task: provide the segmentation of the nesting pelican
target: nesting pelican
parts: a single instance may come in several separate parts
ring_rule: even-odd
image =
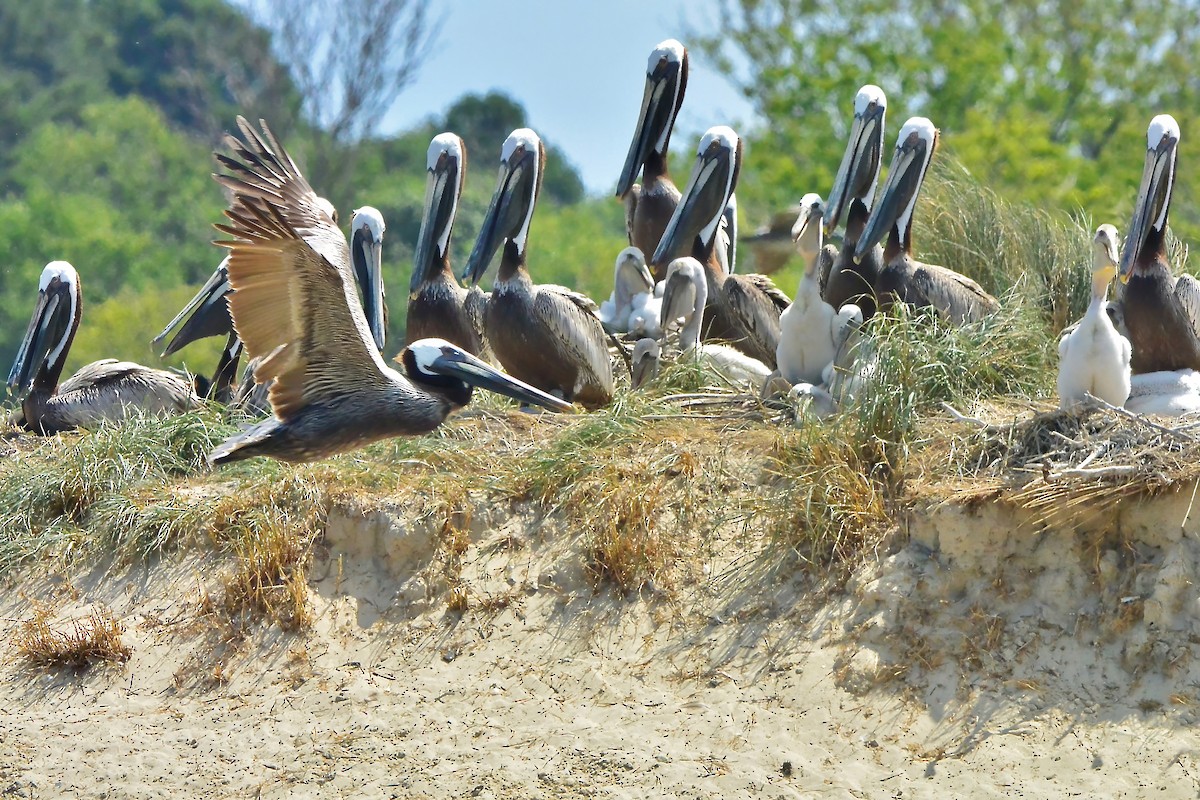
[[[729,346],[701,341],[701,327],[708,294],[708,282],[705,269],[695,257],[686,256],[672,261],[668,268],[663,300],[661,326],[665,333],[678,328],[680,350],[683,355],[705,361],[716,371],[731,381],[761,387],[773,370],[767,365]]]
[[[821,384],[825,372],[850,334],[862,321],[862,312],[855,304],[847,304],[837,309],[821,298],[818,272],[821,265],[823,204],[818,194],[810,193],[802,198],[798,217],[792,230],[797,249],[807,266],[798,286],[796,297],[780,317],[781,333],[776,353],[779,372],[790,384],[806,383]]]
[[[81,319],[82,295],[78,273],[66,261],[53,261],[41,273],[36,307],[8,378],[9,389],[15,394],[27,393],[22,402],[21,426],[38,433],[48,434],[125,418],[132,410],[153,414],[180,413],[199,404],[191,382],[173,373],[107,358],[85,365],[60,386],[58,382]]]
[[[998,310],[999,302],[972,280],[950,269],[918,262],[911,255],[912,218],[919,192],[938,142],[938,131],[927,118],[915,117],[907,121],[900,132],[891,167],[880,200],[874,209],[854,250],[854,258],[860,262],[865,259],[872,248],[886,236],[887,242],[883,252],[884,266],[875,282],[874,293],[881,309],[885,309],[893,302],[903,302],[917,308],[933,306],[956,325],[978,320]]]
[[[791,302],[765,275],[728,275],[716,253],[717,234],[727,203],[735,188],[741,164],[742,144],[736,133],[728,127],[718,126],[708,130],[701,139],[694,169],[680,201],[651,260],[654,265],[667,264],[681,256],[693,256],[703,267],[708,286],[703,335],[705,339],[726,341],[753,358],[774,369],[779,337],[779,315]]]
[[[1166,259],[1165,236],[1175,177],[1177,150],[1180,133],[1178,124],[1170,115],[1158,115],[1151,121],[1148,131],[1148,147],[1143,175],[1120,266],[1120,276],[1124,284],[1120,309],[1132,348],[1132,372],[1139,373],[1200,368],[1200,282],[1188,275],[1174,277]]]
[[[310,461],[393,436],[425,433],[438,427],[452,411],[468,403],[474,386],[482,386],[528,402],[565,410],[568,405],[507,376],[449,342],[434,340],[413,341],[398,357],[403,374],[384,363],[355,290],[350,246],[295,164],[263,123],[261,135],[241,117],[237,120],[242,139],[227,135],[225,143],[233,155],[216,154],[229,174],[215,176],[233,195],[227,223],[214,226],[233,238],[219,243],[230,249],[229,278],[234,290],[228,301],[234,324],[250,356],[261,359],[254,374],[258,382],[274,381],[268,394],[274,415],[228,439],[210,453],[210,462],[217,464],[264,455],[288,461]]]
[[[526,264],[528,233],[544,172],[545,152],[539,136],[527,127],[513,131],[502,146],[499,182],[462,277],[477,285],[498,250],[503,250],[485,318],[485,331],[494,353],[507,372],[540,389],[591,409],[607,405],[612,399],[614,383],[606,336],[597,314],[597,306],[587,297],[559,286],[533,285]]]
[[[1130,342],[1117,331],[1106,311],[1106,298],[1108,286],[1114,277],[1118,260],[1118,234],[1114,226],[1105,223],[1098,228],[1093,241],[1092,293],[1090,303],[1081,322],[1072,330],[1062,336],[1059,343],[1060,364],[1057,385],[1061,408],[1070,408],[1082,402],[1088,393],[1115,406],[1123,406],[1130,395]]]
[[[1176,417],[1200,412],[1200,372],[1189,369],[1136,374],[1132,376],[1130,393],[1125,406],[1129,410],[1137,413]]]
[[[844,215],[846,222],[840,251],[830,246],[832,261],[822,289],[825,300],[836,309],[853,302],[861,309],[864,319],[869,319],[876,311],[874,287],[883,266],[883,250],[876,244],[865,250],[860,260],[855,258],[856,248],[870,216],[882,160],[887,98],[878,86],[868,84],[859,89],[854,102],[854,113],[849,140],[824,212],[824,233],[829,234],[840,225]]]
[[[424,211],[414,261],[407,315],[406,341],[432,337],[443,338],[489,362],[495,360],[483,331],[488,296],[476,287],[464,289],[455,277],[449,257],[449,248],[466,170],[466,148],[462,138],[452,133],[442,133],[432,139],[427,156],[428,176]]]

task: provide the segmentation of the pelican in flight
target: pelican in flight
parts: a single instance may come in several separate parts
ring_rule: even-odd
[[[912,218],[919,192],[938,142],[938,131],[927,118],[913,116],[901,129],[885,187],[854,250],[854,259],[861,262],[866,259],[872,248],[886,236],[887,242],[883,252],[884,266],[875,282],[874,294],[882,310],[895,301],[904,302],[916,308],[934,307],[956,325],[979,320],[999,309],[998,301],[972,280],[946,267],[924,264],[913,259],[911,252]]]
[[[1117,331],[1107,312],[1106,299],[1108,287],[1115,275],[1118,261],[1118,234],[1115,226],[1104,224],[1098,228],[1093,241],[1094,259],[1092,270],[1092,292],[1090,304],[1081,322],[1072,330],[1063,335],[1059,343],[1060,364],[1057,385],[1061,408],[1068,409],[1083,402],[1087,393],[1116,406],[1124,406],[1131,392],[1130,342]]]
[[[862,313],[858,306],[848,303],[837,309],[821,298],[818,272],[821,262],[823,205],[819,195],[811,192],[802,198],[798,217],[792,230],[797,249],[807,266],[798,286],[796,297],[780,317],[781,333],[776,353],[779,372],[790,384],[806,383],[821,384],[826,371],[849,336],[862,322]]]
[[[673,329],[679,329],[679,347],[683,356],[702,360],[730,381],[761,388],[772,371],[770,367],[730,346],[701,341],[701,326],[708,295],[708,282],[705,269],[695,257],[686,256],[672,261],[668,268],[663,300],[661,326],[665,333]]]
[[[87,364],[61,385],[59,381],[81,318],[82,295],[78,273],[66,261],[53,261],[41,273],[36,307],[8,378],[8,387],[16,396],[25,393],[18,425],[36,433],[49,434],[123,419],[131,413],[168,414],[181,413],[200,404],[191,382],[173,373],[113,359],[105,359]]]
[[[502,250],[498,272],[487,307],[484,330],[498,359],[508,373],[544,391],[592,409],[607,405],[612,399],[614,382],[606,335],[590,298],[559,286],[532,284],[526,261],[529,228],[544,174],[545,152],[538,135],[528,128],[514,130],[503,144],[498,185],[483,222],[463,277],[477,285],[498,250]]]
[[[429,339],[411,343],[398,357],[403,374],[384,363],[355,289],[351,247],[296,165],[263,123],[261,136],[245,119],[237,117],[242,139],[227,135],[225,143],[233,155],[215,154],[228,173],[215,176],[233,195],[226,222],[214,227],[233,238],[218,243],[230,249],[228,272],[234,290],[227,300],[234,324],[251,357],[261,358],[254,373],[258,383],[273,381],[269,393],[273,416],[231,437],[210,453],[209,460],[216,465],[261,455],[296,462],[314,460],[392,436],[426,433],[438,427],[452,411],[468,403],[474,386],[488,388],[526,402],[563,410],[569,405],[505,375],[449,342]]]
[[[845,230],[840,251],[830,246],[831,253],[822,255],[830,261],[822,266],[828,273],[823,283],[823,297],[835,310],[853,302],[861,311],[864,319],[869,319],[876,311],[874,287],[883,266],[883,250],[876,244],[867,249],[860,260],[855,259],[856,248],[870,216],[882,161],[887,97],[878,86],[868,84],[860,88],[856,96],[849,140],[824,212],[824,234],[832,233],[845,218]]]
[[[495,361],[484,333],[484,319],[488,297],[477,287],[465,290],[456,279],[450,262],[449,249],[467,164],[465,143],[458,135],[446,132],[433,137],[427,155],[428,176],[424,211],[414,259],[414,271],[411,279],[406,328],[406,342],[432,337],[445,339],[488,362]]]
[[[741,164],[742,144],[736,133],[728,127],[718,126],[708,130],[700,140],[694,169],[680,201],[651,260],[655,265],[668,264],[680,256],[692,256],[703,268],[708,283],[703,338],[710,340],[723,340],[755,359],[774,369],[780,332],[778,318],[791,301],[766,276],[753,274],[730,275],[717,255],[717,234],[727,203],[735,188]]]
[[[1134,374],[1185,369],[1200,369],[1200,283],[1190,275],[1174,276],[1166,259],[1165,236],[1175,177],[1177,149],[1180,135],[1178,123],[1170,115],[1158,115],[1151,121],[1148,131],[1148,145],[1143,176],[1120,264],[1120,278],[1124,283],[1121,310],[1132,348],[1131,368]]]

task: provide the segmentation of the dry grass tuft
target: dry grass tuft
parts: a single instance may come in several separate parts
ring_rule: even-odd
[[[14,643],[18,653],[35,665],[44,668],[68,668],[76,670],[86,669],[97,663],[122,663],[130,659],[131,651],[122,640],[123,626],[107,608],[98,607],[91,609],[86,616],[62,622],[53,622],[51,609],[32,599],[33,617],[22,625],[15,637]]]

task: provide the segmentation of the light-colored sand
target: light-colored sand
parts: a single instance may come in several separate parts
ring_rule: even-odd
[[[822,588],[745,556],[748,543],[733,533],[680,570],[677,587],[628,599],[593,590],[581,568],[580,543],[556,523],[505,512],[477,513],[461,574],[472,608],[463,614],[448,611],[436,536],[426,524],[402,524],[391,513],[341,514],[331,522],[311,583],[316,629],[299,637],[261,625],[242,643],[228,643],[201,620],[201,586],[214,590],[223,564],[194,558],[127,572],[98,570],[66,581],[25,576],[4,594],[4,643],[30,611],[21,591],[70,611],[101,602],[124,621],[133,656],[127,665],[78,675],[45,674],[9,657],[0,686],[0,797],[681,798],[1196,797],[1200,792],[1197,576],[1200,551],[1193,522],[1181,527],[1189,497],[1168,497],[1073,533],[1018,530],[1010,511],[944,509],[912,516],[893,549],[840,588]]]

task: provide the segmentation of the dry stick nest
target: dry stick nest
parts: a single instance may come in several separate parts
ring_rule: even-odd
[[[1200,422],[1181,418],[1159,422],[1090,397],[1089,402],[1076,411],[1053,410],[1039,413],[1029,419],[1001,425],[962,415],[947,404],[946,408],[955,420],[979,428],[970,441],[961,469],[962,476],[996,480],[1009,491],[1008,500],[1034,513],[1035,522],[1074,528],[1083,510],[1091,513],[1109,510],[1128,497],[1154,494],[1200,479]]]

